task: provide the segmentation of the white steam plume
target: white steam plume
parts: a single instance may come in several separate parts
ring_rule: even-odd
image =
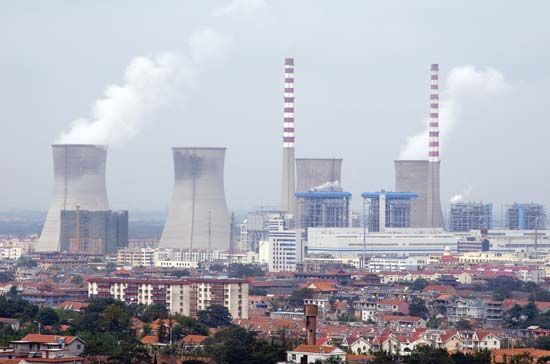
[[[467,186],[465,190],[462,192],[451,197],[450,199],[450,203],[453,204],[462,201],[469,196],[472,190],[472,186]]]
[[[506,82],[501,72],[493,68],[477,69],[473,66],[467,65],[460,67],[456,67],[451,70],[447,78],[441,95],[442,99],[440,103],[439,113],[440,125],[440,143],[444,145],[449,136],[456,125],[460,120],[460,113],[461,109],[466,103],[468,98],[472,97],[477,98],[494,95],[505,91],[510,88],[509,84]],[[405,144],[401,147],[399,159],[406,160],[427,159],[428,149],[428,125],[429,121],[427,118],[423,121],[426,126],[425,130],[418,134],[407,138]]]
[[[229,4],[215,8],[212,14],[215,16],[224,16],[247,15],[251,15],[262,9],[266,8],[267,4],[266,0],[232,0]]]
[[[223,56],[229,43],[229,38],[222,35],[213,28],[205,27],[191,33],[187,42],[188,56],[178,53],[169,52],[153,57],[137,57],[132,60],[125,70],[122,83],[107,86],[102,97],[95,102],[92,108],[90,117],[75,119],[67,131],[62,132],[56,142],[60,144],[113,144],[122,142],[133,137],[140,132],[144,125],[152,120],[152,115],[160,108],[170,103],[188,88],[193,86],[194,80],[202,67],[210,63],[219,61]],[[234,0],[228,5],[219,9],[217,16],[232,16],[243,12],[249,14],[267,5],[263,0]]]

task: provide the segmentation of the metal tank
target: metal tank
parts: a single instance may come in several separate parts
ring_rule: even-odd
[[[109,210],[109,206],[106,189],[106,177],[105,179],[107,150],[105,145],[79,144],[52,144],[54,168],[54,186],[53,197],[39,241],[35,248],[38,251],[60,251],[61,210],[75,210],[78,205],[81,210],[98,211],[104,211]]]
[[[171,204],[159,245],[160,248],[211,249],[217,249],[224,250],[229,248],[230,236],[230,219],[226,203],[224,189],[224,168],[225,148],[173,148],[175,181]]]
[[[298,158],[296,161],[296,167],[297,183],[296,192],[306,192],[312,190],[319,190],[342,191],[341,180],[342,159],[320,159]]]

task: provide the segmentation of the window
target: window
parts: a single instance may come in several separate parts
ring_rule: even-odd
[[[81,345],[79,344],[76,345],[77,350],[81,349]]]

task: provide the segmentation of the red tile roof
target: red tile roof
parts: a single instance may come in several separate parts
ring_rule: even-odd
[[[52,343],[58,343],[60,339],[64,340],[65,344],[69,344],[73,342],[78,337],[72,336],[53,335],[35,334],[28,334],[19,341],[25,341],[35,343],[47,344]]]

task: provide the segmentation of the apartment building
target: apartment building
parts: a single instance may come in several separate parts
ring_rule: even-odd
[[[148,305],[155,303],[165,305],[169,312],[182,314],[188,316],[196,316],[198,311],[203,310],[212,304],[222,305],[228,309],[233,318],[248,319],[248,292],[249,286],[247,280],[231,279],[218,279],[196,278],[177,279],[163,278],[131,278],[109,277],[96,277],[88,279],[88,296],[93,297],[110,297],[130,304],[134,303]]]

